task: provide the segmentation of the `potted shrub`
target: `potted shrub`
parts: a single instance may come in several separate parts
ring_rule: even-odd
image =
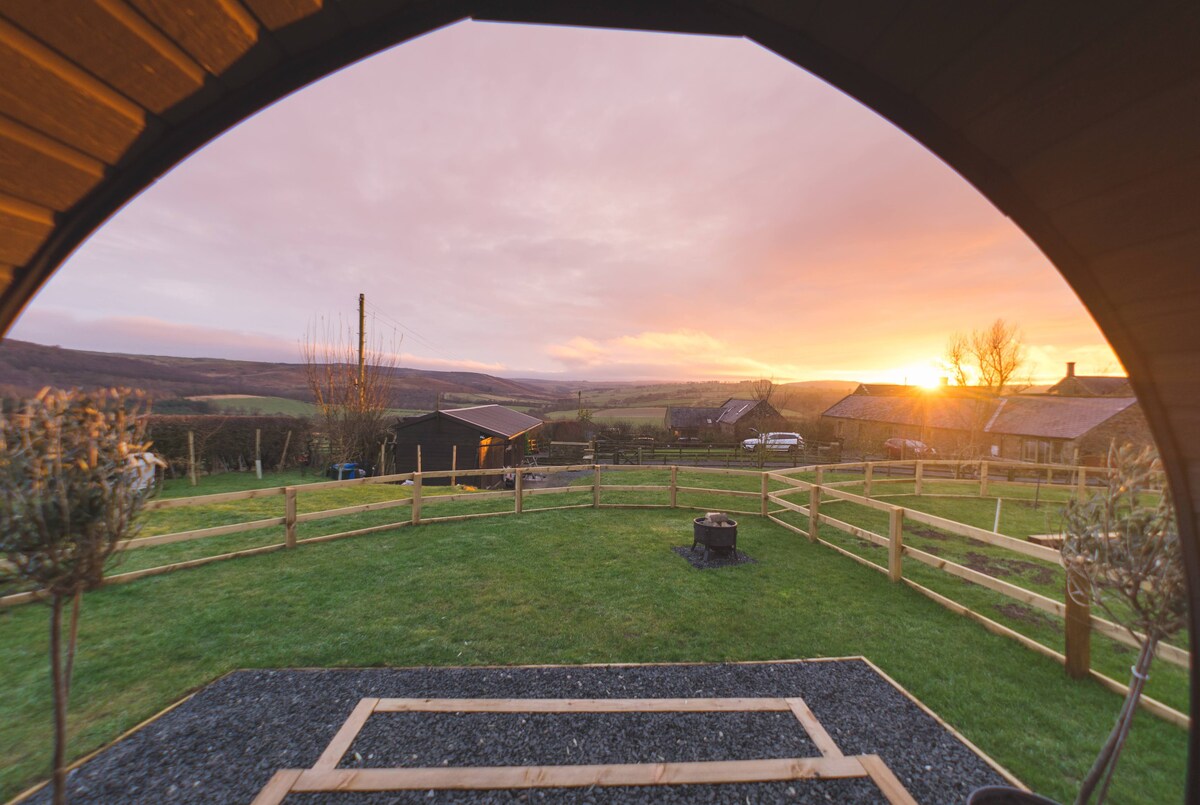
[[[1085,500],[1068,502],[1064,512],[1062,556],[1068,579],[1068,593],[1076,602],[1093,604],[1132,635],[1139,648],[1131,673],[1129,689],[1111,732],[1080,787],[1075,805],[1104,801],[1146,682],[1157,645],[1185,627],[1188,615],[1185,569],[1174,511],[1167,488],[1158,489],[1162,466],[1153,450],[1128,446],[1110,449],[1108,461],[1109,474],[1103,487]],[[970,805],[997,805],[1051,802],[1035,795],[1003,787],[988,787],[971,794]]]
[[[1103,803],[1147,680],[1157,645],[1183,629],[1188,619],[1187,586],[1181,543],[1168,488],[1156,489],[1162,474],[1161,463],[1152,449],[1127,446],[1109,451],[1109,473],[1104,488],[1084,501],[1073,501],[1065,507],[1063,560],[1068,572],[1068,593],[1079,602],[1089,601],[1132,634],[1140,649],[1131,671],[1129,690],[1113,729],[1083,783],[1076,801],[1078,805],[1089,802],[1094,794],[1098,803]]]
[[[91,392],[44,390],[11,413],[0,413],[0,559],[0,587],[21,584],[36,588],[50,605],[50,664],[54,707],[53,800],[56,805],[65,802],[67,713],[82,593],[101,586],[107,568],[121,541],[134,535],[136,519],[154,486],[146,479],[145,466],[162,463],[147,452],[145,404],[141,393],[114,389]],[[69,604],[70,616],[64,637],[64,613]]]

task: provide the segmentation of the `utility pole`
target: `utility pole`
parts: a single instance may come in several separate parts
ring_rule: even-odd
[[[360,406],[365,403],[365,294],[360,293],[358,299],[359,325],[358,352],[358,364],[359,368],[358,383]]]

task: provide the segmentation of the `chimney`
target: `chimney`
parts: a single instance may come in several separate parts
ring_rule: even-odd
[[[1075,377],[1075,370],[1076,362],[1066,362],[1066,377],[1071,378]]]

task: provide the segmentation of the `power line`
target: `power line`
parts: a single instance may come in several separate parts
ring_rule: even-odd
[[[402,329],[413,337],[417,342],[420,345],[439,354],[446,359],[454,361],[459,359],[434,344],[422,334],[410,327],[400,322],[370,302],[366,303],[371,310],[372,314],[381,318],[395,327]]]

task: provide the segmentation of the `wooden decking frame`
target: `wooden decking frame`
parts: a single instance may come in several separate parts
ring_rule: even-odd
[[[415,790],[521,789],[528,788],[742,783],[869,777],[892,805],[917,805],[915,801],[878,755],[845,756],[801,697],[761,697],[755,698],[639,699],[438,699],[362,698],[311,769],[279,769],[254,800],[253,805],[280,805],[289,793]],[[369,718],[376,713],[396,712],[520,713],[775,712],[791,712],[820,753],[820,757],[696,762],[578,765],[346,769],[336,768]]]

